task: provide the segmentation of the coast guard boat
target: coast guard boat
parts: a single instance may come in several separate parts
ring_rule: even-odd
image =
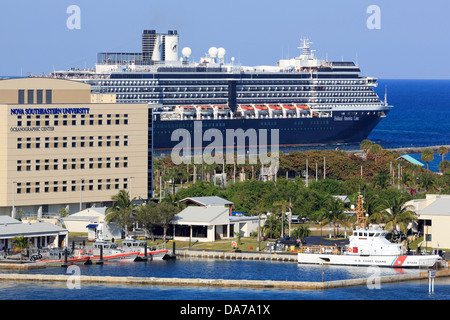
[[[302,248],[300,253],[298,253],[298,263],[303,264],[322,264],[339,265],[362,266],[373,266],[403,268],[430,268],[439,265],[443,260],[439,255],[419,254],[413,254],[406,249],[404,245],[393,243],[387,240],[388,231],[376,228],[364,228],[367,218],[363,216],[362,201],[362,197],[359,197],[357,212],[358,227],[353,230],[353,234],[349,238],[350,241],[348,245],[342,248],[326,246],[319,246]]]
[[[152,260],[162,260],[169,251],[167,249],[153,248],[155,247],[149,248],[146,247],[147,242],[145,241],[135,239],[131,237],[127,237],[122,243],[121,249],[128,253],[134,253],[126,257],[127,261],[128,260],[138,261],[144,258],[148,257]]]

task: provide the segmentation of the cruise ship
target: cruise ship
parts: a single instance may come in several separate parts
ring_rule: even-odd
[[[179,57],[179,33],[172,29],[165,35],[152,30],[144,30],[142,34],[142,53],[122,53],[106,52],[98,53],[95,69],[54,71],[52,77],[77,79],[91,84],[93,93],[114,94],[117,103],[148,103],[155,106],[152,111],[153,149],[154,155],[167,155],[179,145],[179,139],[174,139],[173,134],[176,129],[183,129],[190,134],[203,134],[210,129],[218,129],[225,138],[227,130],[278,130],[278,137],[276,141],[269,136],[265,141],[257,142],[268,147],[293,147],[358,143],[365,139],[379,122],[392,108],[386,100],[382,101],[374,91],[378,79],[360,75],[360,68],[354,62],[328,61],[316,58],[308,39],[300,39],[299,56],[290,59],[280,60],[274,65],[254,66],[250,67],[237,64],[233,56],[228,59],[224,48],[210,47],[207,54],[197,62],[191,61],[192,50],[188,47],[183,48]],[[211,142],[201,138],[201,148],[207,147]],[[250,146],[246,141],[245,149]]]

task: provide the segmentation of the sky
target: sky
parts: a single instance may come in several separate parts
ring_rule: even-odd
[[[152,29],[164,34],[169,30],[177,30],[180,36],[179,48],[190,47],[192,51],[191,60],[198,61],[212,46],[226,48],[226,62],[234,56],[235,62],[246,66],[275,65],[278,60],[299,56],[300,37],[308,37],[317,57],[331,61],[356,61],[361,69],[361,75],[387,79],[450,79],[450,0],[417,1],[413,0],[231,0],[224,1],[136,0],[119,1],[114,0],[0,0],[0,76],[19,76],[48,74],[54,70],[94,67],[98,52],[141,52],[141,30]],[[78,14],[69,9],[73,4],[79,8]],[[67,27],[71,26],[79,21],[79,28]],[[379,11],[367,10],[375,6]]]

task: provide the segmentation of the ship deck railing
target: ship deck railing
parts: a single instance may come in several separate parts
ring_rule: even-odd
[[[329,246],[317,245],[315,246],[300,246],[297,250],[297,252],[302,253],[325,254],[335,254],[337,255],[343,253],[335,246]]]

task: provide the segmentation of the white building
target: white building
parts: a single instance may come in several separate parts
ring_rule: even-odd
[[[449,233],[450,225],[450,195],[435,195],[427,194],[425,199],[418,199],[407,202],[405,205],[410,205],[414,206],[414,210],[418,216],[419,220],[419,231],[423,233],[424,237],[422,244],[423,247],[427,246],[428,247],[444,249],[450,249],[450,237]]]
[[[197,197],[187,198],[180,201],[189,204],[194,204],[194,206],[190,206],[178,213],[173,223],[173,228],[174,240],[187,241],[211,242],[216,240],[236,238],[235,232],[239,232],[244,237],[248,237],[253,232],[258,230],[258,217],[252,217],[241,215],[233,216],[231,215],[233,203],[216,196],[210,197]]]
[[[0,216],[0,250],[9,249],[13,249],[13,243],[12,241],[14,237],[24,236],[32,240],[32,248],[55,247],[63,247],[68,245],[68,231],[54,224],[46,222],[31,222],[23,223],[8,216]]]
[[[122,239],[122,230],[113,223],[107,224],[105,221],[105,217],[106,207],[96,208],[88,208],[79,212],[70,215],[63,219],[65,225],[68,231],[72,233],[88,233],[88,240],[94,240],[100,237],[105,240],[118,239]]]

